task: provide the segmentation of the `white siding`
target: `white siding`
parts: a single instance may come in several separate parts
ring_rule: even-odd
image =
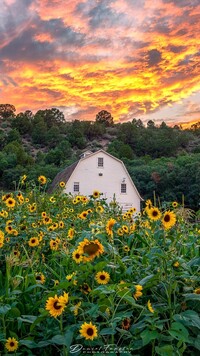
[[[108,202],[112,201],[115,193],[116,201],[119,203],[127,210],[132,206],[136,208],[140,212],[140,197],[137,190],[134,185],[122,162],[117,160],[113,157],[107,154],[102,151],[100,151],[85,158],[81,159],[73,172],[66,185],[65,192],[74,194],[73,188],[74,186],[74,182],[80,182],[80,193],[87,196],[92,194],[95,189],[103,193],[103,197],[107,199],[107,203]],[[121,183],[126,183],[126,189],[127,193],[121,193]],[[98,167],[98,157],[103,157],[103,167]]]

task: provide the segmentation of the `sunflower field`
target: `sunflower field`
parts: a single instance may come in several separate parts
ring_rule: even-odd
[[[27,182],[27,177],[23,176],[14,192],[2,193],[0,204],[0,355],[99,355],[145,355],[159,355],[163,356],[184,355],[200,355],[200,228],[195,220],[194,213],[175,202],[159,206],[150,200],[144,202],[144,209],[139,213],[134,207],[123,213],[114,199],[109,205],[98,191],[92,192],[90,197],[79,195],[74,196],[63,194],[64,183],[60,182],[53,195],[47,194],[46,189],[48,181],[45,176],[38,177],[38,182]]]

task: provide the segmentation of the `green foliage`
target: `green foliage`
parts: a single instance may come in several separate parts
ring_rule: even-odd
[[[189,130],[182,130],[179,126],[169,127],[164,121],[158,126],[150,119],[145,127],[140,119],[135,118],[130,122],[114,124],[111,114],[105,111],[99,112],[95,121],[81,121],[65,122],[63,113],[56,108],[40,110],[34,115],[30,110],[14,115],[14,108],[10,107],[12,112],[10,117],[9,107],[2,104],[0,108],[3,112],[5,119],[1,121],[0,134],[0,187],[11,187],[11,182],[19,177],[19,172],[14,173],[15,167],[19,166],[25,168],[25,172],[29,171],[31,164],[31,172],[38,171],[37,165],[42,169],[45,165],[52,166],[52,172],[64,168],[68,163],[72,163],[78,159],[83,149],[96,150],[102,147],[110,153],[124,162],[143,199],[151,198],[154,193],[160,201],[179,200],[184,196],[186,206],[195,210],[199,210],[199,166],[200,134],[199,125],[196,125]],[[3,177],[4,169],[6,171]]]
[[[0,118],[7,119],[15,115],[14,114],[14,113],[16,110],[14,106],[15,105],[7,104],[0,104]]]
[[[32,129],[32,125],[33,115],[31,111],[28,110],[23,113],[22,112],[20,113],[13,119],[11,124],[13,128],[17,129],[20,133],[22,135],[29,134],[30,136]]]
[[[50,196],[46,193],[48,180],[38,181],[39,176],[46,175],[51,166],[42,167],[37,165],[37,176],[33,179],[35,171],[30,172],[27,177],[22,175],[16,185],[16,190],[8,195],[4,192],[0,199],[0,354],[7,354],[6,341],[11,337],[18,341],[16,355],[66,355],[75,354],[120,355],[162,356],[177,355],[198,355],[200,348],[200,318],[199,251],[200,235],[198,226],[187,221],[179,213],[183,206],[174,207],[171,203],[166,207],[160,206],[161,217],[157,220],[149,215],[148,207],[143,210],[141,215],[130,211],[124,215],[119,206],[115,209],[103,199],[91,196],[86,199],[80,195],[75,197],[65,194],[59,184],[56,191]],[[171,212],[175,217],[175,222],[166,228],[162,221],[166,210]],[[85,333],[79,333],[85,322],[96,328],[95,338],[87,340],[87,336],[91,336],[92,328],[86,326]],[[106,274],[107,280],[96,276]],[[80,261],[74,254],[75,250],[80,255]],[[59,315],[51,314],[59,311]],[[111,224],[113,218],[115,223]]]

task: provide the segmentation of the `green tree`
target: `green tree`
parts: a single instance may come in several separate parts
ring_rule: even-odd
[[[50,128],[54,126],[58,126],[63,123],[65,122],[64,114],[58,109],[56,108],[50,108],[52,109],[41,110],[37,111],[35,115],[35,118],[39,117],[38,116],[43,118],[45,123],[47,126],[47,128]]]
[[[112,115],[107,111],[105,110],[101,110],[103,111],[98,112],[96,116],[96,122],[99,123],[104,124],[106,126],[112,126],[114,123]]]
[[[6,142],[9,143],[13,141],[19,142],[20,143],[22,142],[20,133],[19,132],[17,129],[11,129],[8,133],[7,135]]]
[[[30,134],[31,134],[32,128],[33,115],[31,111],[28,110],[23,113],[22,112],[16,115],[16,116],[12,121],[12,127],[18,129],[21,135]]]
[[[128,159],[132,159],[134,158],[134,154],[132,149],[131,149],[130,145],[124,143],[118,140],[114,140],[109,144],[108,149],[107,151],[116,157],[120,159],[124,159],[124,158]]]
[[[6,119],[12,116],[14,116],[14,114],[16,110],[15,106],[10,104],[0,104],[0,118]]]
[[[31,164],[33,164],[33,158],[30,156],[28,154],[24,149],[22,145],[18,142],[17,141],[13,141],[9,143],[4,147],[3,152],[7,153],[8,154],[13,154],[16,158],[16,163],[23,166],[23,165],[25,166]]]

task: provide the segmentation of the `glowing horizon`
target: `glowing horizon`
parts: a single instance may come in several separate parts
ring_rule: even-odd
[[[96,114],[103,109],[111,112],[114,120],[122,122],[140,118],[144,122],[150,120],[169,123],[185,122],[198,120],[200,116],[200,72],[199,68],[200,48],[199,24],[200,8],[199,0],[75,0],[71,1],[51,0],[3,0],[3,5],[0,11],[0,87],[1,103],[10,103],[16,107],[17,112],[30,110],[34,113],[39,110],[56,107],[64,113],[66,120],[95,120]]]

